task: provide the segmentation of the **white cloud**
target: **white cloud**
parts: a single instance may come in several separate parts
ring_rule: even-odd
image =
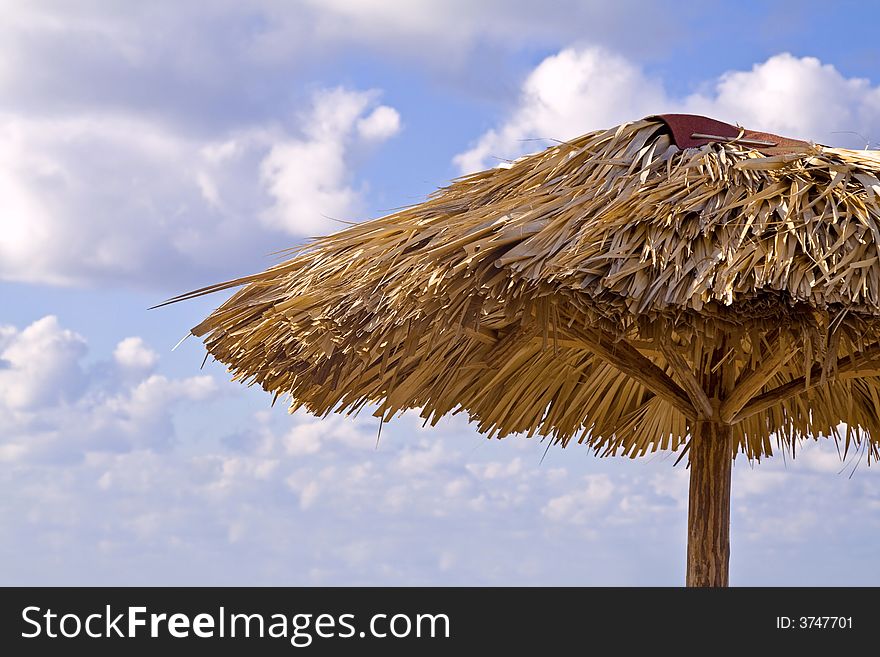
[[[593,130],[649,115],[670,112],[698,113],[752,128],[832,144],[864,147],[866,142],[880,143],[880,88],[861,78],[846,78],[832,66],[811,57],[798,58],[786,53],[776,55],[746,71],[730,71],[705,84],[700,92],[684,96],[670,95],[661,79],[649,76],[639,67],[621,56],[600,48],[592,47],[581,49],[568,48],[542,61],[525,79],[517,105],[501,125],[484,133],[471,147],[453,160],[463,173],[498,164],[496,158],[513,158],[544,146],[528,140],[565,140]]]
[[[360,136],[366,140],[375,141],[383,141],[393,136],[399,132],[401,125],[400,115],[395,109],[384,105],[375,109],[367,116],[357,121],[357,131]]]
[[[305,423],[294,426],[283,439],[283,441],[287,454],[294,456],[313,454],[319,451],[321,447],[321,436],[315,423]]]
[[[209,401],[218,392],[214,381],[209,375],[175,379],[149,372],[158,359],[156,355],[138,336],[123,340],[116,348],[113,361],[86,365],[87,343],[83,337],[61,325],[55,316],[47,316],[22,329],[8,326],[0,328],[0,442],[0,459],[8,461],[66,461],[83,459],[90,452],[121,452],[144,447],[167,448],[174,439],[172,412],[177,404]]]
[[[75,332],[62,328],[56,316],[47,316],[20,330],[10,326],[0,327],[0,387],[0,408],[6,407],[12,411],[20,411],[71,401],[81,394],[85,376],[78,363],[87,350],[85,340]]]
[[[18,461],[27,451],[25,445],[15,444],[6,444],[4,445],[0,445],[0,462],[9,462],[9,463]]]
[[[615,487],[608,475],[590,475],[583,478],[584,485],[574,490],[553,498],[548,501],[541,511],[548,519],[558,522],[566,522],[576,524],[582,524],[586,522],[603,507],[611,498],[615,491]]]
[[[845,78],[832,64],[824,64],[815,57],[798,58],[783,52],[753,66],[750,71],[731,71],[721,75],[709,91],[693,95],[684,100],[684,106],[690,111],[707,114],[750,127],[831,144],[846,144],[863,149],[869,141],[875,149],[880,141],[880,88],[861,78]],[[863,133],[864,137],[853,135],[851,131]]]
[[[675,468],[670,472],[655,475],[651,481],[651,490],[654,495],[658,497],[670,500],[680,508],[686,509],[688,502],[689,471],[684,468]]]
[[[147,370],[152,368],[158,362],[158,354],[147,346],[142,338],[136,336],[126,338],[118,343],[113,353],[114,359],[120,366],[137,370]]]
[[[331,52],[351,47],[424,61],[440,67],[463,66],[475,48],[491,46],[506,51],[585,38],[626,47],[643,48],[647,40],[658,46],[669,46],[661,28],[674,25],[667,11],[632,0],[609,3],[600,1],[555,0],[550,7],[525,0],[468,2],[464,0],[415,0],[405,3],[392,0],[304,0],[281,3],[271,0],[255,0],[249,3],[217,2],[192,7],[170,2],[154,2],[148,7],[120,7],[101,2],[75,8],[37,0],[26,3],[6,3],[0,41],[5,43],[9,56],[0,60],[0,80],[25,97],[53,88],[65,95],[96,94],[95,86],[76,90],[62,74],[100,71],[116,88],[116,94],[137,94],[136,83],[146,78],[155,82],[157,69],[169,68],[165,85],[181,94],[183,101],[190,100],[194,89],[215,91],[222,73],[247,91],[255,69],[272,68],[287,74],[307,65],[302,53]],[[35,80],[19,65],[42,55],[55,65]]]
[[[843,450],[842,447],[840,451],[832,450],[802,449],[798,457],[804,466],[816,472],[837,475],[848,469],[846,465],[848,463],[852,467],[852,447],[849,453],[847,461],[842,460]]]
[[[315,417],[264,410],[226,426],[237,438],[228,441],[200,435],[197,423],[176,439],[174,403],[190,401],[192,415],[206,415],[202,405],[219,392],[209,378],[179,379],[143,372],[138,380],[114,379],[116,370],[127,369],[112,359],[87,366],[81,353],[78,363],[84,377],[76,393],[29,414],[0,405],[0,495],[11,503],[0,507],[0,549],[17,555],[13,566],[0,564],[0,576],[9,583],[438,584],[678,584],[681,578],[687,471],[664,460],[595,459],[577,447],[552,452],[553,467],[540,465],[544,446],[533,440],[484,441],[454,417],[430,431],[415,431],[417,418],[410,413],[386,426],[377,451],[373,418]],[[792,545],[811,544],[810,553],[838,554],[847,545],[867,541],[880,527],[870,514],[880,502],[880,488],[874,469],[863,469],[852,479],[816,471],[814,452],[836,454],[832,443],[808,444],[793,465],[774,458],[753,469],[736,467],[733,508],[739,584],[761,583],[766,566],[800,579],[804,572],[792,562]],[[6,350],[43,331],[40,344],[64,343],[64,329],[55,320],[33,329],[0,328],[0,345]],[[835,571],[835,582],[876,582],[869,556],[853,556],[849,570]]]
[[[204,375],[172,380],[162,375],[153,374],[140,382],[126,394],[116,397],[120,407],[136,427],[149,417],[161,411],[174,401],[201,401],[209,399],[216,391],[216,384],[212,377]]]
[[[5,201],[0,197],[0,219],[9,230],[0,234],[0,276],[5,279],[62,284],[99,280],[128,281],[142,285],[168,275],[192,273],[193,263],[186,262],[192,254],[198,263],[197,246],[213,248],[217,241],[207,229],[214,222],[214,235],[228,231],[221,217],[205,208],[195,177],[201,168],[199,145],[165,127],[136,117],[87,115],[54,120],[8,114],[0,117],[0,185],[13,193]]]
[[[479,478],[484,479],[492,479],[513,477],[519,474],[523,468],[523,463],[521,458],[518,457],[506,462],[493,461],[485,464],[470,464],[466,466],[468,470]]]
[[[293,456],[316,454],[325,444],[335,449],[372,450],[376,449],[376,440],[377,422],[340,416],[333,416],[326,418],[317,418],[299,413],[293,419],[294,426],[280,439],[288,455]]]
[[[455,163],[463,173],[498,164],[492,157],[505,158],[540,149],[532,140],[564,140],[599,127],[607,127],[626,119],[662,111],[667,102],[661,83],[646,76],[639,68],[622,57],[598,48],[579,50],[569,48],[545,59],[528,75],[523,84],[518,106],[501,126],[485,133],[472,148],[456,157]]]
[[[790,482],[791,476],[787,473],[759,467],[750,468],[744,461],[736,467],[732,493],[735,500],[755,496],[774,494],[780,488]]]
[[[640,50],[669,45],[659,36],[674,26],[674,20],[664,8],[630,0],[611,3],[594,0],[556,0],[539,4],[526,0],[485,0],[478,2],[463,0],[416,0],[404,3],[394,0],[307,0],[306,4],[314,10],[314,36],[326,43],[360,43],[382,52],[398,53],[446,67],[463,65],[474,48],[491,46],[505,50],[515,50],[525,46],[587,39],[593,42]],[[698,4],[684,1],[679,4],[680,16],[688,16],[689,6]],[[282,16],[279,25],[287,24]]]
[[[422,441],[418,447],[408,447],[401,453],[396,462],[396,469],[405,476],[417,476],[425,472],[431,471],[454,458],[454,454],[448,453],[441,442],[428,439]]]
[[[264,255],[288,244],[292,238],[338,229],[338,225],[326,217],[348,218],[361,209],[361,189],[353,185],[351,166],[353,151],[380,144],[400,127],[395,109],[377,104],[378,93],[338,89],[316,91],[310,111],[298,117],[289,127],[269,122],[214,136],[197,136],[132,113],[87,113],[56,119],[18,114],[0,114],[0,269],[0,279],[57,284],[79,284],[98,281],[132,284],[139,287],[166,284],[173,289],[230,276],[258,267]]]
[[[313,235],[327,229],[333,219],[352,220],[351,215],[359,210],[359,192],[349,185],[350,174],[347,168],[347,157],[351,148],[357,145],[356,138],[376,144],[395,135],[400,126],[399,115],[393,108],[381,105],[365,116],[377,96],[377,92],[355,92],[339,88],[315,93],[311,110],[303,120],[303,138],[287,139],[274,144],[261,165],[261,178],[274,201],[273,206],[261,215],[268,227],[278,228],[292,234]]]

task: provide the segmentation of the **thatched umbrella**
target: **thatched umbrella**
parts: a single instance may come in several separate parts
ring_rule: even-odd
[[[802,439],[824,434],[877,457],[880,432],[880,153],[826,147],[743,129],[702,117],[666,114],[594,132],[500,167],[460,178],[422,203],[295,248],[291,259],[264,272],[200,290],[175,300],[238,286],[245,286],[192,330],[237,379],[253,383],[313,413],[353,412],[372,404],[383,421],[414,407],[432,424],[448,413],[465,412],[487,436],[539,435],[563,447],[574,440],[601,455],[641,456],[657,450],[680,450],[690,468],[687,585],[720,587],[728,583],[730,482],[732,461],[738,454],[756,462],[776,449],[793,451]]]

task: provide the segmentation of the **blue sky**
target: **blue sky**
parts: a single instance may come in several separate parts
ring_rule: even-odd
[[[680,584],[683,580],[687,472],[666,453],[644,460],[598,459],[576,446],[561,451],[521,437],[486,442],[459,415],[430,430],[408,415],[385,427],[377,450],[375,418],[289,416],[259,392],[232,383],[216,363],[199,370],[204,351],[194,338],[173,346],[223,295],[151,311],[146,308],[180,291],[265,268],[275,261],[271,253],[342,225],[418,201],[456,175],[589,131],[661,111],[693,111],[756,128],[858,149],[880,144],[880,47],[875,36],[880,10],[870,3],[550,2],[336,0],[289,2],[13,2],[0,1],[0,488],[0,582],[7,584]],[[731,580],[735,584],[880,584],[875,546],[880,537],[880,477],[856,456],[842,462],[832,441],[806,444],[795,460],[780,455],[754,466],[737,459],[734,473]]]

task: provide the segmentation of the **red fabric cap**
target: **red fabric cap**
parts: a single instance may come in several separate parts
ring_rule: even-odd
[[[714,135],[719,137],[734,138],[740,136],[741,131],[739,127],[704,116],[687,114],[663,114],[650,117],[658,119],[664,122],[669,129],[674,142],[680,149],[700,147],[717,140],[705,138],[693,138],[692,134],[701,134]],[[757,150],[768,155],[774,155],[804,151],[810,148],[810,143],[802,140],[793,139],[769,133],[745,129],[741,138],[761,141],[772,142],[775,146],[752,146]]]

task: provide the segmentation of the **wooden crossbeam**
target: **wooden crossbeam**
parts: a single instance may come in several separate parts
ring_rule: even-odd
[[[713,407],[705,391],[696,377],[691,367],[681,353],[674,345],[661,340],[660,347],[661,352],[678,377],[685,392],[701,418],[708,419],[713,416]]]
[[[720,415],[723,422],[730,423],[733,419],[761,390],[771,379],[782,366],[790,360],[797,351],[796,349],[788,349],[781,345],[775,351],[766,355],[757,367],[741,376],[734,386],[733,390],[726,396],[722,403]]]
[[[809,385],[807,385],[807,376],[802,376],[753,398],[732,418],[731,422],[738,422],[751,416],[764,411],[779,403],[820,385],[823,367],[820,363],[811,367]],[[868,376],[880,376],[880,343],[867,349],[844,360],[838,361],[838,368],[836,374],[828,377],[825,383],[831,383],[835,381]]]
[[[580,328],[572,326],[560,330],[578,340],[588,349],[613,366],[639,382],[646,388],[673,406],[688,418],[696,419],[699,415],[687,394],[669,375],[625,340],[616,340],[613,335],[603,330],[594,328]]]

